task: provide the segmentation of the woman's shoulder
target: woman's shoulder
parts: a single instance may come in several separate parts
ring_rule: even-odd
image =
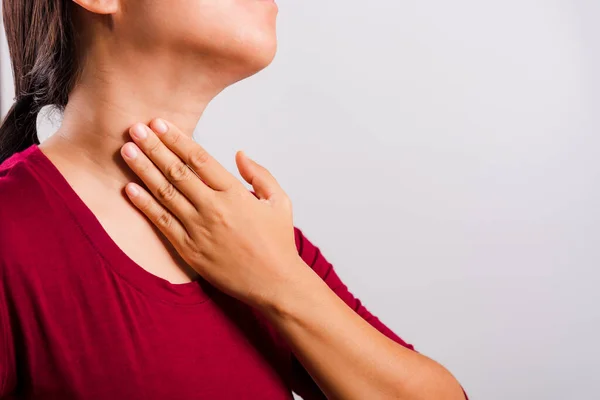
[[[8,157],[0,163],[0,178],[3,178],[8,175],[14,170],[24,166],[31,165],[37,149],[37,144],[32,144],[24,149],[14,153]]]
[[[20,185],[27,183],[28,179],[25,179],[31,176],[33,163],[33,158],[35,150],[35,145],[32,145],[23,150],[13,154],[0,163],[0,195],[8,193],[9,190],[13,190]]]
[[[0,164],[0,218],[18,217],[18,210],[25,208],[35,201],[35,197],[39,197],[39,190],[34,172],[28,154],[30,153],[29,148],[21,152],[15,153]]]
[[[26,240],[26,232],[34,230],[41,214],[45,213],[44,207],[46,194],[40,178],[36,173],[31,161],[28,157],[29,149],[13,155],[0,164],[0,246],[10,246],[21,240]]]

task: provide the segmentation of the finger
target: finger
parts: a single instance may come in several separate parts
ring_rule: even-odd
[[[195,207],[174,187],[172,183],[168,181],[164,175],[136,145],[137,144],[128,141],[121,149],[121,153],[124,159],[129,166],[140,178],[157,199],[173,213],[183,220],[196,211]]]
[[[175,247],[179,251],[181,244],[186,243],[188,235],[186,230],[179,220],[158,203],[156,199],[140,186],[132,182],[126,185],[126,193],[134,205],[143,212],[146,216],[163,234]]]
[[[197,175],[210,187],[218,191],[226,191],[233,188],[243,186],[239,180],[234,176],[215,159],[201,146],[193,140],[190,136],[186,135],[178,128],[169,122],[162,119],[156,118],[150,122],[149,126],[155,132],[162,142],[192,168]]]
[[[245,181],[252,185],[259,198],[267,199],[273,201],[277,200],[285,194],[276,180],[268,170],[251,159],[242,151],[236,152],[236,163],[241,175]]]
[[[204,183],[198,177],[188,166],[185,162],[168,148],[158,137],[153,130],[144,124],[140,123],[136,123],[130,129],[130,135],[138,146],[145,154],[158,168],[166,178],[170,182],[193,204],[199,209],[203,207],[203,200],[212,194],[213,190]]]

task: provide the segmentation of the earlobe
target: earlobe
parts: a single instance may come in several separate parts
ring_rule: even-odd
[[[72,0],[77,4],[88,11],[97,14],[112,14],[116,13],[119,7],[120,0]]]

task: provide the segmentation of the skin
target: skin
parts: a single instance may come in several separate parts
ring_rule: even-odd
[[[77,0],[76,24],[83,68],[78,85],[72,90],[60,129],[40,146],[122,250],[142,267],[174,284],[188,282],[200,275],[226,293],[260,310],[287,340],[295,354],[329,399],[464,399],[460,385],[444,367],[425,356],[402,347],[372,327],[345,304],[299,257],[294,243],[292,203],[274,177],[263,167],[237,151],[235,161],[243,179],[253,187],[257,197],[192,139],[192,132],[209,101],[226,87],[267,67],[276,52],[275,20],[278,6],[267,0],[184,0],[170,1],[130,0]]]
[[[140,181],[120,158],[119,149],[128,139],[127,129],[137,121],[149,122],[154,115],[160,115],[175,123],[190,136],[209,102],[228,86],[265,68],[273,59],[276,49],[275,23],[278,9],[274,3],[261,0],[188,0],[166,1],[132,0],[77,0],[75,6],[75,20],[82,70],[76,87],[71,91],[59,130],[41,144],[40,148],[61,172],[112,238],[131,259],[152,273],[173,283],[184,283],[196,278],[197,273],[187,265],[164,237],[128,200],[123,189],[128,181]]]
[[[257,198],[203,148],[170,123],[159,118],[152,121],[149,126],[139,123],[132,126],[130,134],[133,141],[122,146],[121,153],[129,166],[143,181],[144,187],[132,182],[125,187],[131,200],[165,235],[189,265],[217,288],[263,312],[285,337],[299,359],[327,396],[332,399],[392,398],[397,399],[464,399],[460,385],[444,367],[429,358],[400,346],[374,328],[346,305],[298,255],[294,240],[291,201],[270,172],[240,151],[236,153],[236,164],[244,180],[253,186]]]

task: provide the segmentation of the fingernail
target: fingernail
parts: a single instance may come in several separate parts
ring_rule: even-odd
[[[141,140],[146,138],[148,134],[147,133],[146,128],[143,124],[139,123],[136,123],[132,128],[132,135],[136,138]]]
[[[128,184],[126,187],[126,191],[127,191],[129,195],[133,196],[137,196],[139,193],[139,189],[133,184]]]
[[[168,127],[167,125],[162,119],[158,118],[159,119],[156,119],[153,126],[154,126],[156,132],[160,134],[163,134],[167,132],[168,131]]]
[[[132,159],[136,157],[137,155],[137,150],[134,144],[132,143],[127,143],[124,147],[124,154],[128,157]]]

